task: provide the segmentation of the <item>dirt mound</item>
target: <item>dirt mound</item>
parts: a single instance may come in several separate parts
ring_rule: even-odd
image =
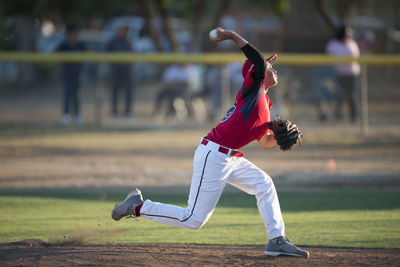
[[[264,256],[264,246],[220,246],[164,244],[160,245],[146,244],[83,244],[79,245],[66,243],[50,243],[39,240],[26,240],[18,242],[0,244],[0,266],[75,266],[80,265],[103,266],[220,266],[324,266],[328,265],[343,266],[396,266],[400,260],[400,249],[363,249],[341,248],[307,248],[310,252],[310,259],[286,257],[273,258]]]

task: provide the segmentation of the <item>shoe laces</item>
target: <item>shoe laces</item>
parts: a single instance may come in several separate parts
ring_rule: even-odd
[[[280,245],[286,243],[292,244],[291,243],[288,237],[286,236],[282,236],[282,238],[278,238],[277,241],[277,243]]]
[[[135,219],[137,222],[138,220],[135,209],[133,209],[132,212],[133,213],[126,216],[124,217],[127,219]]]

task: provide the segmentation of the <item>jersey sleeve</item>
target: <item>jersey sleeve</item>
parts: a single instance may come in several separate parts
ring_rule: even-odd
[[[254,80],[263,80],[265,76],[267,67],[267,64],[265,59],[259,51],[254,47],[250,44],[249,43],[247,44],[241,48],[242,51],[253,65],[254,65],[254,72],[253,76]]]

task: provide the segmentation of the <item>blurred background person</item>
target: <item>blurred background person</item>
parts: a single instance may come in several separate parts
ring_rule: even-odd
[[[242,71],[242,67],[243,63],[241,62],[232,62],[227,65],[227,71],[229,72],[230,84],[230,94],[231,100],[235,99],[237,92],[241,89],[243,82]]]
[[[221,80],[222,70],[221,66],[216,65],[208,67],[205,73],[205,94],[210,98],[209,102],[208,111],[208,120],[212,122],[221,116],[222,100],[222,91]]]
[[[156,97],[154,107],[154,116],[164,116],[160,113],[164,101],[168,102],[167,103],[167,109],[164,117],[168,117],[172,115],[176,115],[180,119],[185,116],[193,116],[194,112],[191,103],[191,99],[189,87],[190,83],[191,76],[190,71],[188,64],[173,64],[166,68],[163,74],[161,88]],[[182,99],[184,103],[185,112],[188,113],[183,116],[177,115],[177,99]]]
[[[343,113],[342,109],[344,100],[348,102],[350,120],[353,122],[357,120],[358,87],[358,79],[360,72],[360,65],[356,62],[345,64],[338,64],[334,66],[339,84],[340,89],[337,95],[335,111],[335,117],[340,120],[343,118]],[[336,38],[329,41],[326,47],[326,50],[330,55],[339,56],[359,57],[360,53],[359,48],[353,37],[353,32],[351,28],[342,25],[337,31]]]
[[[84,119],[81,114],[80,105],[80,78],[82,70],[82,63],[63,63],[61,68],[61,72],[63,89],[63,105],[61,121],[62,124],[69,124],[71,116],[73,117],[76,124],[84,124]],[[83,43],[78,39],[79,31],[77,25],[68,25],[66,29],[66,38],[56,49],[57,52],[80,52],[85,51],[85,47]]]
[[[111,72],[111,115],[114,119],[118,117],[118,92],[123,89],[125,106],[124,114],[127,119],[131,119],[133,115],[132,112],[132,99],[133,91],[132,93],[131,72],[131,63],[116,63],[110,64]],[[117,28],[117,32],[115,37],[107,44],[106,50],[109,52],[132,52],[133,50],[131,44],[127,38],[128,32],[128,27],[124,25]]]
[[[336,103],[337,101],[339,88],[335,73],[335,71],[332,66],[319,66],[313,68],[312,75],[312,87],[315,93],[315,97],[317,113],[320,122],[325,122],[329,121],[335,117],[336,111]]]

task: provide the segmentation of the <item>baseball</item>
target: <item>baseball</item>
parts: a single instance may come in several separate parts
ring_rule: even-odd
[[[214,29],[209,32],[209,37],[212,39],[214,39],[218,37],[218,33],[216,29]]]

